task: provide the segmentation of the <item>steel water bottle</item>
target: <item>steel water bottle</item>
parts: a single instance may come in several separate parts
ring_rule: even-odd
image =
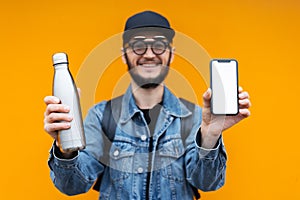
[[[53,84],[53,95],[59,98],[62,104],[68,105],[70,109],[69,113],[73,118],[70,129],[64,130],[59,131],[58,135],[58,139],[59,147],[62,152],[70,152],[78,150],[85,148],[86,143],[85,138],[83,126],[82,116],[79,97],[76,85],[72,76],[69,70],[68,59],[67,55],[64,53],[55,53],[53,56],[54,75]]]

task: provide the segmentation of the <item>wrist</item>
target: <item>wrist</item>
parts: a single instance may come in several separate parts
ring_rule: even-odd
[[[222,128],[219,127],[221,126],[211,124],[207,124],[203,123],[201,125],[201,132],[204,137],[209,136],[215,137],[219,137],[220,136],[222,132]]]
[[[219,139],[221,134],[221,130],[213,129],[209,126],[202,126],[201,124],[201,139],[200,146],[203,148],[207,149],[211,149],[215,147]]]
[[[73,152],[65,152],[61,151],[61,150],[57,141],[56,140],[54,147],[54,152],[55,156],[61,159],[71,159],[77,156],[78,152],[77,151]]]

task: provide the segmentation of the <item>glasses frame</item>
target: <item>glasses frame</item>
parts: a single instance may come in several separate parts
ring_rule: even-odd
[[[152,49],[153,54],[158,55],[162,55],[167,49],[168,48],[170,49],[171,47],[169,42],[164,40],[166,40],[166,37],[164,36],[155,36],[153,37],[154,41],[145,41],[147,38],[143,36],[137,36],[133,38],[134,40],[133,42],[129,42],[124,45],[124,48],[125,50],[130,47],[135,54],[140,56],[144,55],[147,51],[150,45],[151,51]],[[145,47],[143,52],[137,52],[136,48],[135,47],[136,44],[141,42],[145,44]],[[164,47],[162,51],[161,52],[157,52],[154,47],[154,45],[158,43],[158,42],[162,44],[163,44]]]

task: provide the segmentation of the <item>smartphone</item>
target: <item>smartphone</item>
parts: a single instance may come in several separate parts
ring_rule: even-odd
[[[210,63],[210,86],[212,90],[211,105],[211,112],[216,115],[237,115],[239,111],[238,96],[238,62],[234,59],[213,59]]]

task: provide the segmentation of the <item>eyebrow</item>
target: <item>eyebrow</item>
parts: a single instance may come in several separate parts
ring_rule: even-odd
[[[157,35],[159,36],[155,36],[151,39],[166,39],[166,37],[161,35]],[[143,39],[148,39],[144,36],[136,36],[132,38],[135,39],[140,39],[138,40]]]

